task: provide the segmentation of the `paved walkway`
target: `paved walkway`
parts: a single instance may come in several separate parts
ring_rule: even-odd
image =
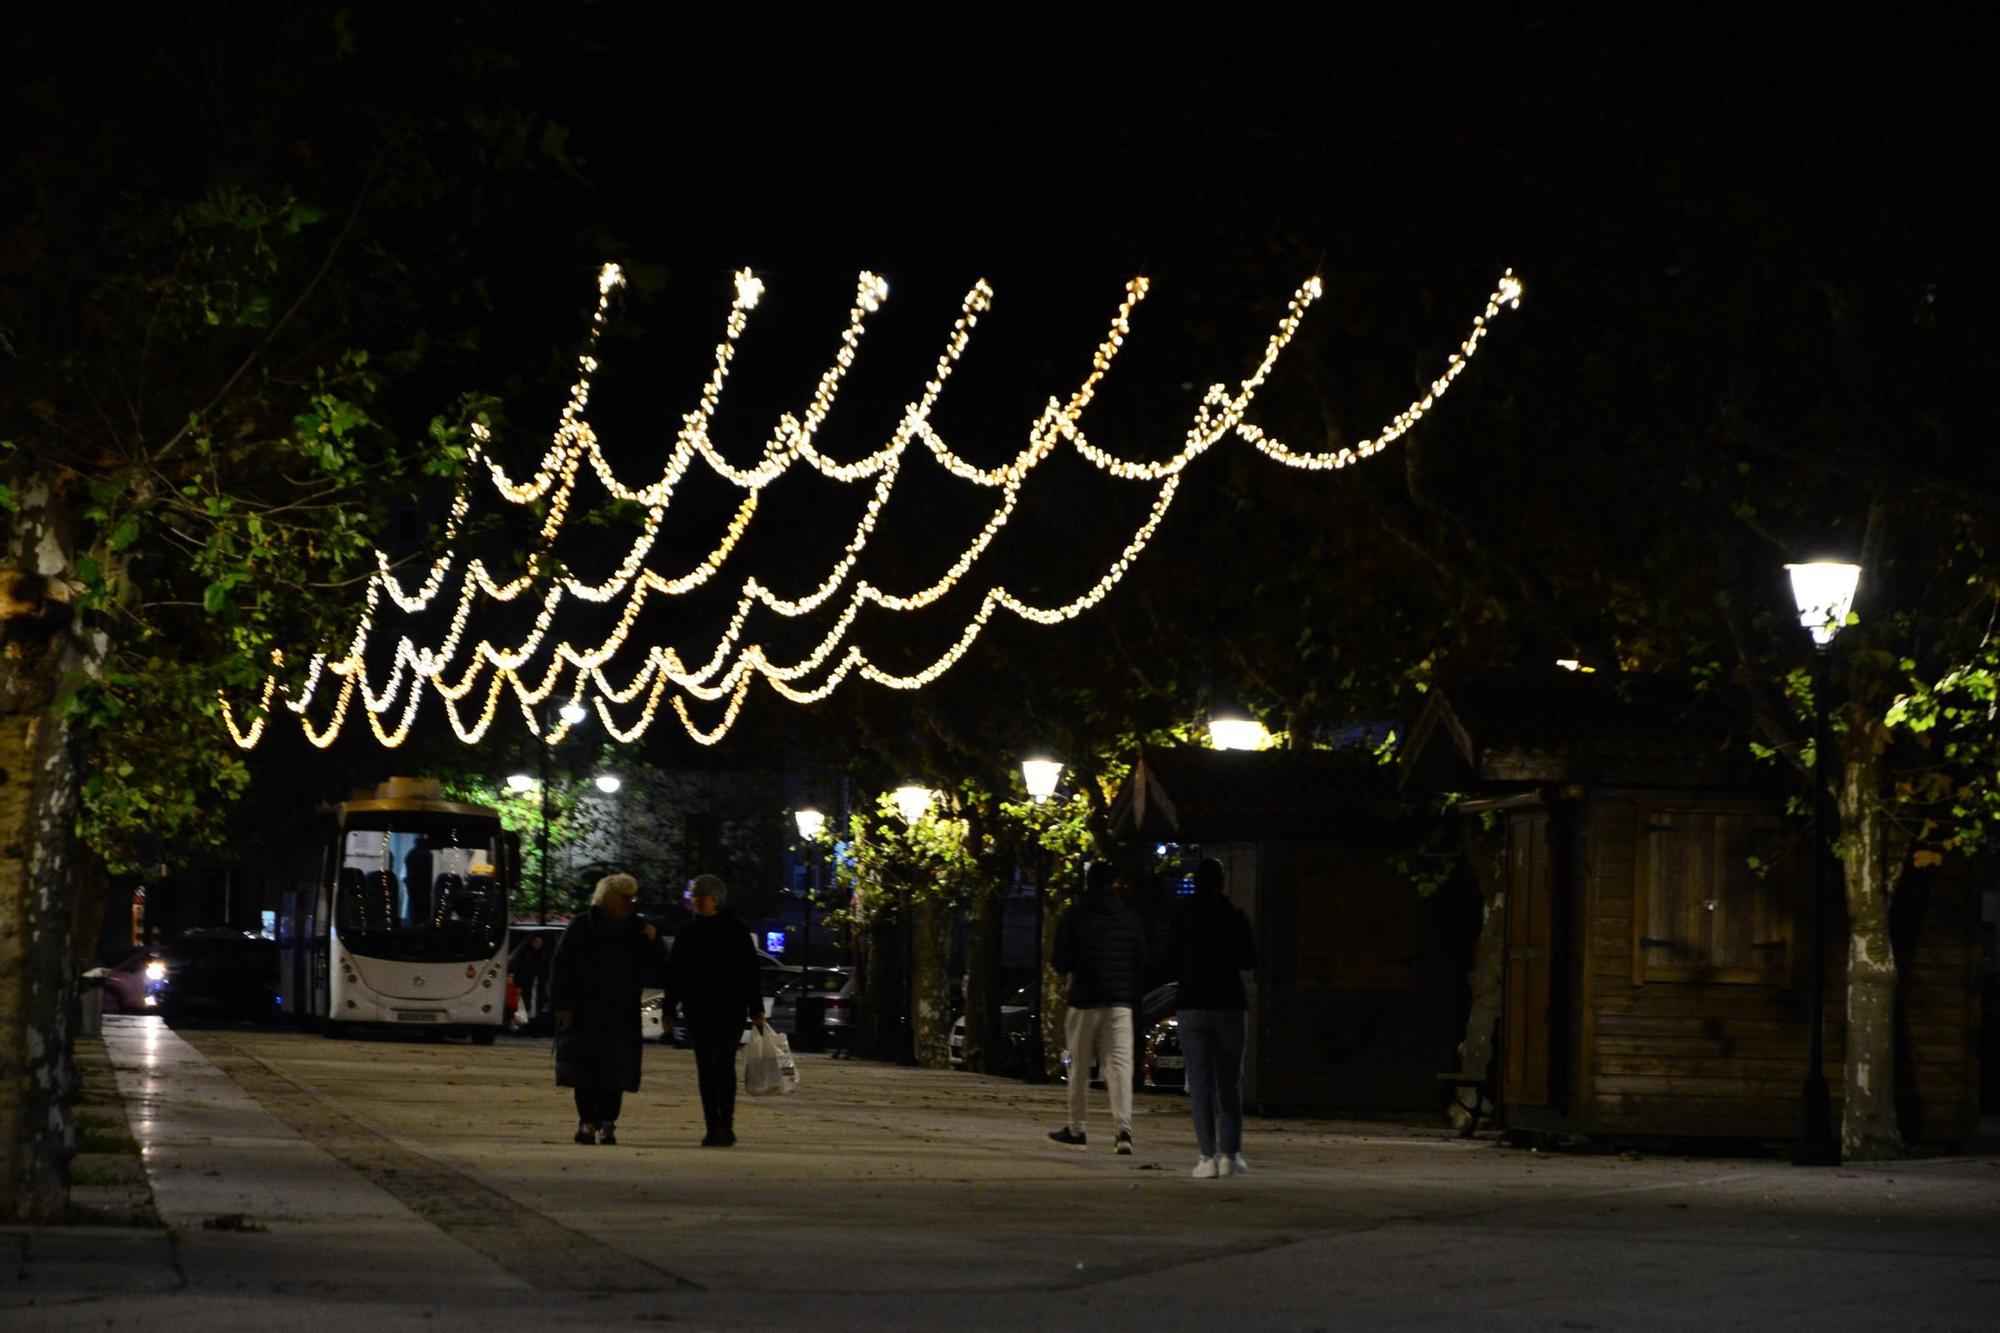
[[[566,1098],[551,1086],[546,1044],[508,1041],[491,1048],[241,1030],[176,1034],[149,1019],[108,1021],[106,1038],[169,1232],[15,1228],[19,1270],[0,1307],[5,1327],[256,1327],[341,1321],[365,1328],[665,1322],[689,1328],[1047,1328],[1588,1327],[1987,1327],[2000,1289],[2000,1158],[1966,1158],[1804,1172],[1773,1161],[1544,1155],[1455,1140],[1438,1131],[1326,1121],[1252,1122],[1246,1144],[1254,1174],[1229,1181],[1191,1181],[1192,1137],[1180,1098],[1140,1098],[1136,1157],[1050,1147],[1041,1134],[1060,1119],[1061,1092],[975,1076],[806,1057],[798,1096],[743,1104],[736,1150],[702,1150],[689,1057],[649,1048],[645,1090],[627,1103],[618,1149],[577,1148]]]

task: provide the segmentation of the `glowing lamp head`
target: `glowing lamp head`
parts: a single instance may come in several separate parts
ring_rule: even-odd
[[[582,723],[588,715],[587,710],[581,702],[575,699],[571,699],[562,705],[559,711],[560,718],[571,727]]]
[[[155,982],[165,981],[167,969],[163,960],[153,959],[146,964],[144,974],[147,980]]]
[[[894,789],[893,798],[899,813],[907,825],[913,825],[921,819],[932,803],[933,795],[930,789],[919,785],[909,784]]]
[[[598,791],[607,795],[613,794],[620,790],[623,781],[614,774],[600,774],[593,779],[594,785]]]
[[[1038,804],[1047,801],[1055,791],[1065,767],[1061,762],[1046,758],[1030,758],[1021,762],[1024,781],[1031,798]]]
[[[535,785],[535,780],[531,775],[523,773],[518,773],[507,776],[506,785],[509,790],[515,793],[524,793],[532,789]]]
[[[800,838],[808,841],[817,839],[825,828],[826,816],[816,809],[808,807],[794,812],[794,818]]]
[[[1260,721],[1236,713],[1223,713],[1211,718],[1208,725],[1211,747],[1218,750],[1255,750],[1263,748],[1269,738],[1269,733]]]
[[[1827,561],[1786,564],[1801,626],[1810,632],[1816,645],[1821,648],[1829,646],[1845,622],[1850,611],[1861,570],[1858,565]]]

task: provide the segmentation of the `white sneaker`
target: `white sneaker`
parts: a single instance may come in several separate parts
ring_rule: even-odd
[[[1212,1179],[1217,1177],[1219,1169],[1218,1159],[1212,1156],[1201,1156],[1191,1174],[1194,1179]]]
[[[1243,1155],[1239,1152],[1224,1158],[1227,1168],[1224,1174],[1242,1175],[1250,1172]]]
[[[1230,1155],[1218,1154],[1215,1159],[1215,1175],[1219,1177],[1227,1177],[1231,1175],[1233,1170],[1233,1164]]]

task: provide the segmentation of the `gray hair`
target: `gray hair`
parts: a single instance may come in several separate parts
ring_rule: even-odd
[[[691,895],[711,897],[719,905],[726,903],[728,894],[728,886],[721,877],[713,874],[702,874],[697,876],[690,882],[689,888]]]
[[[601,907],[613,894],[635,899],[638,892],[638,883],[632,875],[624,873],[615,873],[606,876],[597,881],[592,896],[592,905]]]

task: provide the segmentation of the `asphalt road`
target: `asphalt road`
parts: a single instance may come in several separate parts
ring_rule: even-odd
[[[738,1148],[703,1150],[688,1054],[649,1047],[644,1090],[627,1101],[616,1149],[575,1146],[569,1096],[553,1087],[547,1044],[507,1041],[490,1048],[241,1029],[171,1034],[150,1019],[112,1022],[106,1038],[169,1232],[164,1240],[127,1232],[25,1233],[15,1299],[0,1303],[8,1327],[106,1326],[174,1318],[223,1328],[365,1319],[368,1329],[533,1322],[732,1328],[1253,1329],[1359,1327],[1769,1327],[1994,1328],[2000,1316],[2000,1159],[1976,1156],[1802,1171],[1775,1160],[1533,1153],[1413,1127],[1316,1120],[1252,1121],[1246,1178],[1193,1181],[1193,1136],[1179,1097],[1140,1097],[1134,1157],[1115,1157],[1100,1109],[1085,1152],[1048,1145],[1064,1093],[979,1076],[805,1057],[795,1097],[740,1102]]]

